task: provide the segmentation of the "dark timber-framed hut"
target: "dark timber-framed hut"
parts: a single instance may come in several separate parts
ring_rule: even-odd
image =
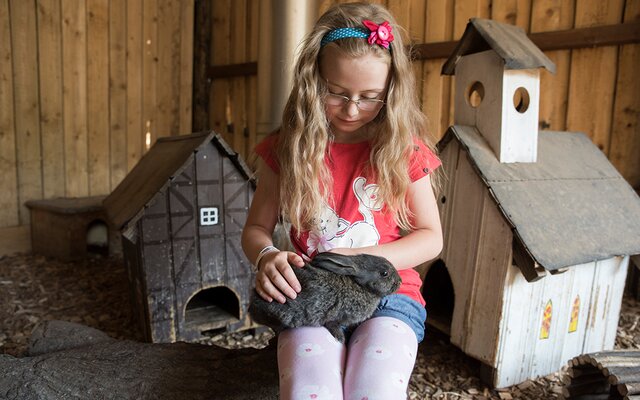
[[[135,309],[147,340],[154,342],[196,341],[217,332],[238,330],[252,325],[247,311],[254,278],[250,265],[241,248],[240,238],[255,187],[250,170],[239,156],[214,131],[160,138],[126,177],[103,202],[111,223],[122,232],[123,247]]]

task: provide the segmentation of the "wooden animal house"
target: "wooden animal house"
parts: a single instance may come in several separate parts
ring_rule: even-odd
[[[454,53],[443,66],[443,73],[456,75],[455,125],[450,127],[438,145],[447,177],[439,204],[445,239],[445,245],[440,260],[432,265],[425,279],[426,303],[441,301],[445,306],[431,308],[430,319],[450,332],[451,342],[483,364],[483,379],[498,388],[557,371],[576,355],[613,348],[630,255],[640,254],[640,198],[586,135],[579,133],[538,131],[539,66],[554,71],[554,65],[517,27],[480,19],[471,19]],[[453,289],[442,301],[429,294],[448,285]]]
[[[247,310],[254,281],[249,261],[245,257],[240,244],[240,238],[255,187],[250,171],[240,157],[214,132],[206,132],[189,135],[160,138],[126,177],[104,201],[108,216],[121,231],[125,258],[137,316],[149,341],[156,342],[197,341],[216,332],[238,330],[252,326]]]
[[[106,196],[94,196],[90,197],[68,198],[58,198],[26,201],[25,205],[30,209],[30,223],[32,250],[36,253],[69,261],[85,258],[90,254],[120,254],[120,235],[106,224],[106,218],[102,202]]]

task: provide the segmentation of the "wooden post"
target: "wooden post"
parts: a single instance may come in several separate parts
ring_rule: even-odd
[[[109,33],[109,122],[109,162],[110,166],[107,172],[109,176],[109,188],[106,193],[115,188],[124,178],[127,172],[127,56],[126,52],[127,46],[127,7],[126,0],[113,0],[109,5],[108,29]]]
[[[193,108],[192,131],[197,132],[209,129],[209,93],[211,86],[211,81],[208,76],[208,72],[210,56],[210,42],[212,22],[211,3],[209,0],[196,0],[195,9],[194,48],[193,77]]]
[[[126,94],[126,143],[127,153],[126,155],[127,163],[126,167],[129,172],[136,164],[144,152],[143,148],[144,144],[144,131],[142,113],[142,81],[143,53],[142,2],[126,2],[127,28],[126,59],[126,79],[127,83]]]
[[[640,91],[640,82],[633,68],[640,59],[640,43],[621,45],[619,51],[618,65],[611,132],[611,141],[609,158],[614,165],[626,179],[636,190],[640,189],[640,147],[640,138],[638,134],[640,127],[640,118],[637,110],[640,110],[640,99],[637,95]],[[625,5],[624,23],[631,23],[640,13],[640,1],[627,1]]]
[[[60,17],[61,4],[57,1],[48,0],[38,2],[37,12],[38,40],[38,58],[40,65],[46,65],[46,79],[40,79],[40,120],[42,144],[42,148],[47,150],[42,153],[43,175],[43,198],[52,198],[61,197],[65,195],[63,107],[62,74],[62,21]],[[9,181],[12,176],[8,173],[4,173],[3,180]],[[12,171],[9,167],[0,166],[3,171]],[[0,109],[4,109],[5,105],[0,105]],[[3,148],[4,144],[0,142],[0,148]],[[9,67],[12,61],[8,60]],[[7,203],[0,201],[1,205]],[[0,192],[5,191],[1,187]],[[4,89],[0,88],[0,93]],[[0,207],[5,211],[5,207]],[[8,109],[12,111],[12,107]]]
[[[258,98],[262,100],[262,104],[258,104],[258,120],[257,127],[259,138],[263,136],[279,126],[282,114],[291,86],[293,65],[295,61],[295,52],[300,42],[309,31],[315,20],[318,7],[316,1],[302,2],[295,0],[273,0],[261,2],[261,15],[270,14],[270,18],[262,17],[261,21],[271,21],[271,25],[261,26],[261,44],[258,56]],[[271,48],[261,45],[271,43]]]
[[[86,101],[87,113],[86,123],[88,150],[88,186],[90,195],[96,195],[108,193],[110,189],[109,146],[109,134],[110,112],[116,113],[116,107],[110,110],[109,41],[109,1],[95,0],[86,2],[87,11],[86,22],[86,36],[87,46],[86,51],[87,97],[80,101]]]
[[[18,199],[32,199],[42,198],[41,141],[39,118],[40,113],[38,97],[39,89],[37,53],[33,51],[37,46],[36,23],[36,5],[30,2],[13,1],[9,3],[10,13],[10,23],[12,27],[20,27],[20,29],[13,28],[11,33],[14,87],[13,94],[13,102],[15,134],[16,162],[19,169],[17,173],[17,187]],[[25,206],[18,204],[20,224],[29,224],[29,213]],[[6,106],[6,102],[2,101],[2,106]],[[3,55],[2,63],[6,63]]]
[[[12,44],[11,37],[11,24],[9,12],[9,4],[5,2],[0,2],[0,54],[5,55],[4,60],[0,65],[0,133],[0,168],[3,172],[3,176],[0,182],[0,226],[12,226],[20,224],[19,217],[19,200],[17,192],[18,186],[16,151],[16,135],[14,105],[13,74],[13,55],[11,49]],[[48,131],[46,124],[43,130]]]
[[[540,88],[541,96],[545,99],[540,104],[539,124],[541,129],[548,129],[562,131],[566,129],[566,112],[569,80],[570,50],[545,51],[545,53],[556,64],[556,74],[552,75],[546,71],[541,74]],[[569,1],[560,2],[547,0],[533,2],[532,10],[531,33],[552,32],[559,29],[565,30],[573,28],[574,3]]]
[[[429,119],[429,128],[437,138],[443,134],[449,125],[450,120],[449,115],[452,84],[451,76],[441,76],[442,59],[428,59],[423,62],[422,85],[422,109]],[[443,42],[453,39],[453,32],[454,6],[453,2],[427,2],[425,14],[425,26],[424,41],[428,43],[433,42]],[[448,56],[453,49],[451,47],[444,57]]]
[[[567,131],[579,131],[587,133],[596,145],[608,156],[611,142],[611,132],[613,101],[616,83],[614,74],[603,74],[598,71],[617,71],[618,53],[618,48],[613,46],[572,50],[571,60],[569,90],[569,101],[567,107]],[[604,2],[576,2],[575,27],[580,28],[601,24],[612,24],[621,22],[625,2],[619,0]]]

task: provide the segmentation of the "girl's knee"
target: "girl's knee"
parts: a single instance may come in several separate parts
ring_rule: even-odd
[[[278,362],[280,386],[280,399],[325,398],[341,399],[344,364],[346,353],[346,349],[344,345],[336,341],[330,333],[324,328],[305,328],[288,329],[280,334],[278,340]]]
[[[392,399],[404,399],[417,354],[417,340],[414,330],[404,322],[390,317],[378,317],[368,320],[356,329],[349,345],[349,349],[344,386],[345,399],[360,399],[364,397]]]

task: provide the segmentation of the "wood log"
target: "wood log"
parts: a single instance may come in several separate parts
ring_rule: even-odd
[[[588,395],[595,395],[599,396],[610,392],[611,398],[630,398],[640,395],[640,351],[634,350],[614,350],[585,354],[575,357],[568,363],[570,368],[567,372],[568,379],[562,379],[566,386],[563,390],[563,395],[567,398],[576,399]]]
[[[597,360],[599,362],[605,362],[608,360],[622,359],[633,358],[637,358],[639,354],[639,350],[613,350],[609,351],[604,351],[591,353],[583,355],[576,357],[581,360],[586,359],[592,360],[591,359]]]
[[[593,366],[589,366],[588,368],[573,368],[568,371],[566,375],[571,378],[576,378],[588,376],[591,377],[603,376],[601,371]]]
[[[568,398],[578,395],[593,394],[598,394],[609,393],[610,386],[607,382],[601,381],[595,380],[597,381],[587,381],[579,383],[572,383],[568,386],[564,387],[562,391],[564,396]]]
[[[579,356],[576,358],[578,361],[578,365],[591,365],[596,367],[598,366],[598,362],[594,356],[593,358],[591,354],[587,354]]]
[[[603,370],[608,369],[620,367],[640,367],[640,359],[626,358],[615,358],[617,359],[612,359],[601,361],[603,362],[598,362],[598,367]]]
[[[34,331],[27,357],[20,358],[0,354],[0,399],[24,399],[75,398],[81,392],[88,398],[107,398],[130,399],[150,398],[157,399],[223,399],[238,400],[263,399],[276,400],[278,391],[278,378],[275,345],[262,350],[249,349],[231,350],[205,345],[184,343],[154,344],[114,340],[98,330],[73,323],[58,321],[47,321]]]
[[[614,384],[630,382],[635,382],[640,381],[640,365],[637,364],[635,365],[609,367],[602,370],[605,375],[609,377],[609,383]]]
[[[607,379],[607,378],[600,374],[598,375],[586,375],[576,378],[572,378],[567,382],[562,381],[567,385],[572,386],[590,383],[599,383],[606,384],[608,387],[610,384]]]
[[[624,383],[618,384],[617,383],[616,388],[619,394],[623,396],[632,395],[636,395],[640,394],[640,382],[630,382],[628,383]],[[640,376],[636,376],[636,379],[640,380]]]

